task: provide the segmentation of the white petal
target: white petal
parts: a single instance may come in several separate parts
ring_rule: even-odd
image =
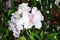
[[[21,33],[13,33],[13,36],[18,38],[20,34]]]
[[[21,8],[20,10],[19,8],[17,12],[19,13],[16,14],[21,14],[22,12]]]
[[[16,29],[14,24],[12,23],[8,24],[10,25],[10,29],[14,32],[16,32]]]
[[[49,25],[47,25],[47,28],[49,28]]]
[[[24,23],[24,22],[23,18],[20,18],[20,20],[18,20],[16,24],[19,25],[23,25]]]
[[[32,28],[33,24],[28,22],[25,22],[24,27],[24,28],[29,29],[27,28]]]
[[[29,21],[28,13],[29,15],[29,13],[24,11],[23,14],[23,20],[25,21]]]
[[[15,21],[17,20],[15,18],[11,18],[11,22],[16,23]]]
[[[33,11],[39,10],[36,8],[38,7],[33,7],[32,10]]]
[[[33,12],[31,13],[35,15],[34,20],[38,20],[43,21],[44,19],[44,18],[40,11],[38,10],[36,11],[31,11]]]
[[[44,16],[42,14],[40,17],[40,21],[43,21],[44,20]]]
[[[19,25],[16,26],[16,27],[18,31],[22,30],[23,28],[23,26]]]
[[[28,3],[23,3],[19,5],[18,9],[22,9],[20,10],[25,11],[29,12],[31,8],[29,6],[28,8]]]
[[[11,27],[12,31],[15,32],[16,32],[16,28],[15,27]]]
[[[50,8],[52,8],[52,4],[50,4]]]
[[[40,29],[42,27],[42,23],[38,21],[37,21],[33,24],[35,24],[35,28]]]
[[[49,11],[46,12],[49,14]]]
[[[28,12],[32,9],[30,7],[26,7],[26,10],[24,11]]]
[[[55,3],[57,6],[58,4],[60,1],[60,0],[56,0]]]
[[[22,3],[21,6],[23,7],[28,6],[28,3]]]

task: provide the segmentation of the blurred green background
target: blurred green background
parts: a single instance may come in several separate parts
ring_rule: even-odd
[[[0,0],[0,40],[60,40],[60,2],[58,0],[38,0],[37,2],[36,0]],[[43,25],[42,28],[38,30],[38,29],[35,29],[34,26],[31,29],[27,29],[27,30],[22,30],[22,32],[19,38],[16,38],[12,35],[12,31],[11,31],[8,28],[9,27],[8,20],[10,20],[11,14],[17,10],[19,4],[21,4],[21,3],[27,3],[28,2],[28,5],[31,7],[33,6],[33,7],[37,7],[40,10],[44,17],[44,21],[42,21],[42,25]],[[47,28],[47,25],[49,26],[49,28]],[[46,12],[49,11],[49,13]],[[58,27],[59,26],[59,27]],[[57,28],[58,28],[58,29]]]

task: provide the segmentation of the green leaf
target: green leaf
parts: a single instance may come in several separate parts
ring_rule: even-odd
[[[1,2],[3,1],[1,0],[0,0]]]
[[[43,20],[42,25],[42,29],[45,30],[46,30],[46,24]]]
[[[14,9],[10,9],[8,12],[8,16],[9,16],[14,12],[16,11]]]
[[[33,0],[33,6],[36,7],[36,3],[37,5],[36,1],[37,0]]]
[[[41,0],[39,0],[40,5],[41,4]]]
[[[57,34],[57,36],[58,40],[60,40],[60,30]]]
[[[38,37],[38,40],[40,40],[39,34],[38,36],[35,32],[34,35],[37,39]]]
[[[34,39],[34,35],[29,29],[29,34],[28,31],[26,31],[28,35],[30,40],[36,40]]]
[[[44,39],[44,33],[43,31],[40,33],[41,39],[42,40]]]
[[[25,40],[27,39],[23,36],[25,35],[21,36],[19,36],[21,37],[17,39],[19,40]]]
[[[33,6],[36,7],[37,2],[35,1],[37,0],[29,0],[29,4],[32,8]]]
[[[5,33],[3,37],[5,39],[9,36],[10,30],[9,29],[5,29]]]

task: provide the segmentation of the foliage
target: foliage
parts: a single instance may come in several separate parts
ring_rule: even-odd
[[[60,14],[59,14],[60,9],[58,8],[58,6],[55,4],[55,0],[39,0],[38,2],[36,0],[29,0],[28,4],[29,3],[29,6],[33,7],[34,6],[36,7],[38,5],[39,8],[41,8],[41,9],[39,9],[44,16],[44,21],[42,21],[42,24],[43,25],[42,28],[38,30],[38,29],[36,29],[33,27],[31,29],[24,30],[24,31],[22,30],[20,37],[17,40],[60,40],[60,30],[57,30],[57,27],[60,26]],[[8,28],[10,26],[8,25],[8,21],[9,20],[12,13],[15,12],[17,8],[17,6],[19,3],[14,1],[14,0],[11,0],[11,5],[12,5],[12,8],[8,8],[7,10],[6,7],[4,7],[4,2],[7,2],[3,0],[0,0],[0,40],[14,40],[14,38],[11,31]],[[51,12],[52,9],[56,11],[56,13],[53,12]],[[52,4],[52,8],[50,8],[50,6]],[[59,16],[55,16],[57,13]],[[49,24],[49,28],[47,28],[47,26]],[[49,13],[46,12],[49,11]],[[47,23],[49,21],[50,23]],[[49,1],[47,2],[47,1]],[[39,5],[38,4],[39,3]],[[15,6],[15,5],[17,5]],[[40,7],[39,6],[40,5]],[[42,7],[42,8],[41,8]],[[59,9],[59,10],[58,10]]]

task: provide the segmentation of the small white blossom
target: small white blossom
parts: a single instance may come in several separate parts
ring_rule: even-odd
[[[52,4],[50,4],[50,8],[52,8]]]
[[[49,25],[47,25],[47,28],[49,28]]]
[[[55,3],[57,6],[60,1],[58,0],[56,0]]]
[[[43,7],[41,6],[42,11],[43,9]]]
[[[57,29],[59,32],[60,26],[57,26]]]
[[[49,11],[46,12],[49,14]]]

